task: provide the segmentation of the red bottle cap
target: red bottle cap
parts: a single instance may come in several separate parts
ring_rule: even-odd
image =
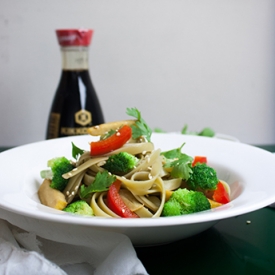
[[[58,42],[60,46],[89,46],[91,41],[92,35],[94,31],[90,29],[58,29],[60,30],[56,30],[57,38],[58,38]]]

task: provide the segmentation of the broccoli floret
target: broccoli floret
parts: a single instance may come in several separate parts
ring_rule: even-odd
[[[70,204],[63,209],[63,211],[75,214],[89,216],[94,216],[94,214],[93,210],[86,201],[80,200],[78,201],[76,201]]]
[[[60,191],[64,190],[69,180],[62,177],[62,175],[72,170],[74,167],[68,159],[64,157],[58,157],[52,159],[48,161],[48,167],[52,168],[49,170],[42,170],[40,174],[42,178],[46,178],[51,180],[51,182],[50,187],[51,187]]]
[[[193,190],[215,190],[219,181],[217,177],[216,171],[211,167],[204,163],[199,163],[192,167],[192,174],[191,172],[189,179],[188,177],[187,183],[188,187]]]
[[[112,155],[108,158],[106,162],[102,167],[111,173],[117,175],[123,175],[127,173],[133,169],[136,165],[138,161],[138,158],[126,152],[120,152],[120,153]]]
[[[175,216],[189,214],[202,211],[207,210],[211,208],[210,203],[204,194],[200,192],[186,189],[182,189],[178,189],[176,191],[175,190],[169,199],[164,205],[163,211],[162,212],[162,216]]]

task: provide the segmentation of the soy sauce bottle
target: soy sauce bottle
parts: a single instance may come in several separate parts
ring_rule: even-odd
[[[89,66],[88,59],[89,55],[88,51],[91,40],[93,34],[93,30],[87,29],[63,29],[61,30],[56,30],[56,33],[61,50],[62,60],[62,71],[60,80],[52,104],[48,121],[46,139],[87,134],[87,128],[99,124],[104,123],[104,119],[101,107],[95,90],[92,83],[89,71]]]

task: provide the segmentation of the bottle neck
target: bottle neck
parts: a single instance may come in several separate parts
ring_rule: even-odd
[[[88,51],[89,47],[79,46],[70,47],[66,46],[68,47],[61,47],[62,65],[62,69],[65,70],[87,70],[89,69],[88,56],[89,55]]]

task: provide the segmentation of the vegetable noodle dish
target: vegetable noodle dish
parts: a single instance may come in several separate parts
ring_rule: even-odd
[[[210,167],[206,156],[190,156],[182,152],[185,144],[180,144],[170,151],[162,151],[155,147],[151,139],[152,131],[143,118],[139,110],[135,108],[127,108],[126,113],[134,119],[106,123],[89,128],[88,133],[99,138],[89,143],[88,148],[80,148],[72,142],[72,160],[62,156],[55,156],[47,162],[47,169],[40,171],[42,182],[38,190],[38,195],[41,203],[49,207],[76,215],[81,215],[94,217],[133,218],[150,218],[176,216],[190,214],[218,207],[230,201],[230,187],[226,182],[219,179],[214,168]]]

